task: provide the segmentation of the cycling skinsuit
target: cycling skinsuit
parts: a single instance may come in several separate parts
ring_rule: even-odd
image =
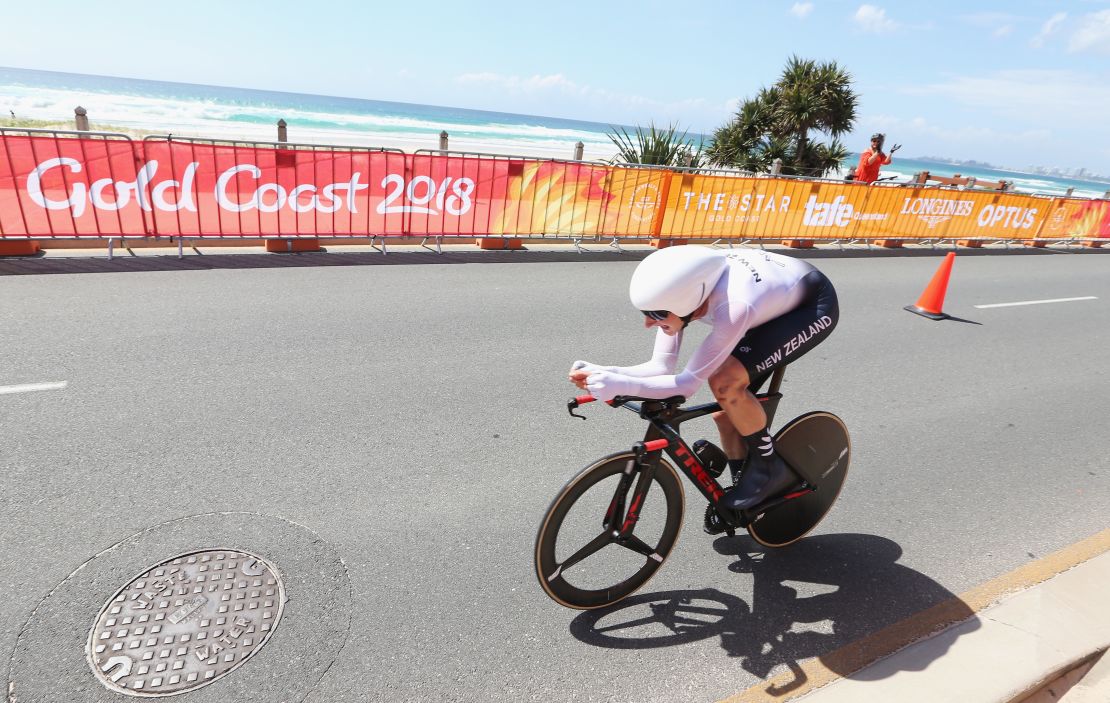
[[[620,394],[660,399],[681,394],[689,399],[730,354],[742,362],[750,375],[752,392],[758,389],[774,369],[796,360],[826,338],[836,325],[839,317],[836,293],[831,283],[820,271],[802,260],[759,250],[745,250],[741,252],[721,252],[728,265],[709,296],[707,313],[697,320],[712,325],[712,330],[694,353],[682,371],[675,374],[683,333],[671,336],[658,329],[651,361],[632,367],[605,367],[588,364],[584,369],[609,371],[603,401]]]

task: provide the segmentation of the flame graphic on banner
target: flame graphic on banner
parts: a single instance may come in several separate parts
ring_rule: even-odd
[[[1110,209],[1105,202],[1091,201],[1083,204],[1079,212],[1069,223],[1068,236],[1083,238],[1101,238],[1110,237]]]
[[[1085,202],[1069,201],[1062,201],[1046,223],[1043,234],[1059,238],[1110,238],[1110,204],[1104,201],[1089,201]]]
[[[595,166],[555,162],[523,162],[518,166],[519,174],[514,174],[511,166],[504,209],[491,223],[491,234],[555,234],[593,236],[612,228],[615,213],[610,212],[608,205],[614,197],[605,186],[609,170]]]

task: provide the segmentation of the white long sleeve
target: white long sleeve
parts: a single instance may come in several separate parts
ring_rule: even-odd
[[[600,399],[608,400],[617,395],[629,395],[650,398],[663,398],[679,395],[690,398],[731,353],[748,328],[751,315],[751,305],[730,305],[725,300],[706,315],[713,328],[680,373],[674,374],[682,333],[671,337],[659,329],[652,359],[644,364],[626,369],[619,367],[599,367],[588,379],[591,391],[595,390],[593,386],[601,384],[604,388],[597,388],[609,396]],[[650,375],[633,374],[629,372],[658,371]]]
[[[681,331],[673,337],[664,333],[661,329],[657,329],[652,356],[648,361],[631,367],[608,366],[598,366],[597,368],[621,375],[639,378],[673,374],[677,365],[677,361],[683,333]]]

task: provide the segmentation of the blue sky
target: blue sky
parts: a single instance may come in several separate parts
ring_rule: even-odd
[[[7,4],[0,33],[0,65],[7,66],[444,105],[630,124],[678,122],[682,128],[709,133],[727,120],[739,101],[774,82],[789,56],[836,61],[851,73],[860,99],[859,119],[848,148],[863,148],[869,133],[881,129],[910,156],[931,155],[988,161],[997,165],[1083,167],[1110,175],[1110,0],[927,3],[658,1],[464,2],[287,2],[283,0],[170,4],[120,0],[104,3],[41,0]]]

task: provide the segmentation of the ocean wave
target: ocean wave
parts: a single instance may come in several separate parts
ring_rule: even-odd
[[[207,129],[217,127],[226,134],[225,123],[274,126],[279,118],[284,119],[292,132],[300,128],[346,130],[356,129],[376,131],[397,135],[403,133],[436,135],[445,129],[449,134],[520,141],[550,141],[607,144],[609,139],[602,133],[532,124],[478,123],[468,121],[429,120],[403,116],[366,113],[340,113],[266,105],[232,104],[209,100],[187,100],[116,93],[47,89],[34,89],[21,86],[4,86],[8,108],[22,118],[72,120],[72,111],[78,104],[86,108],[90,121],[158,131],[173,128]]]

